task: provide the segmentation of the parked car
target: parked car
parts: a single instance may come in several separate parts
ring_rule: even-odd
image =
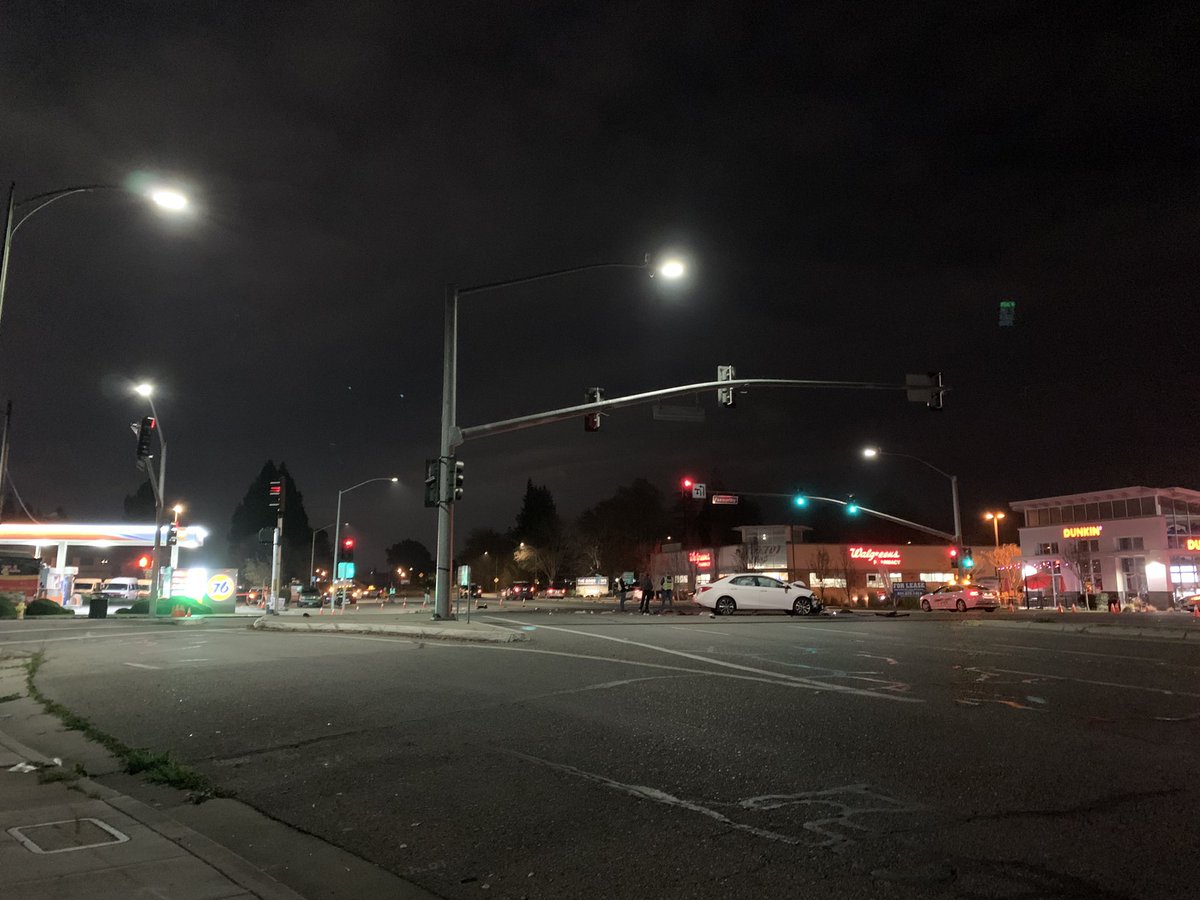
[[[311,608],[320,608],[322,604],[322,596],[320,591],[314,587],[304,587],[299,590],[297,594],[297,606],[302,608],[306,607]]]
[[[699,588],[694,599],[701,606],[712,610],[718,615],[730,615],[739,610],[750,611],[781,611],[791,615],[814,615],[821,611],[822,605],[813,592],[801,581],[788,583],[771,576],[743,573],[726,577]]]
[[[962,584],[951,583],[938,588],[931,592],[922,595],[920,602],[921,610],[928,611],[935,609],[955,609],[961,612],[970,609],[983,609],[989,612],[999,607],[998,595],[995,591],[974,583]]]
[[[524,600],[533,599],[536,595],[536,587],[532,582],[526,581],[515,581],[506,591],[505,596],[511,599],[519,599]]]
[[[1195,614],[1198,606],[1200,606],[1200,594],[1193,594],[1182,597],[1179,602],[1179,607],[1182,611]]]
[[[542,591],[542,595],[546,597],[565,598],[568,593],[568,586],[566,581],[557,580],[552,582]]]

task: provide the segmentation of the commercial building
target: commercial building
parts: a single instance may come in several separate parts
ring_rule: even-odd
[[[899,584],[912,594],[922,585],[930,589],[955,579],[949,544],[885,544],[862,541],[843,544],[809,543],[805,540],[810,528],[794,525],[752,525],[740,527],[741,543],[717,547],[689,548],[666,543],[651,559],[651,572],[656,581],[664,575],[672,576],[679,587],[694,591],[697,587],[738,572],[758,572],[783,579],[803,581],[830,601],[860,603],[893,592]]]
[[[1009,507],[1024,515],[1024,525],[1019,529],[1022,564],[1029,588],[1043,591],[1055,600],[1081,592],[1105,593],[1127,602],[1137,599],[1163,609],[1174,599],[1200,590],[1200,492],[1183,488],[1128,487],[1108,490],[1012,502]]]

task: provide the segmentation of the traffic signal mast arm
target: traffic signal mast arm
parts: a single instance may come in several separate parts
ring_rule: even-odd
[[[744,387],[819,388],[894,391],[910,391],[912,386],[906,384],[798,379],[748,378],[710,381],[656,390],[536,413],[491,423],[455,429],[451,436],[451,447],[457,446],[469,439],[485,437],[562,421],[572,420],[584,414],[604,412],[624,407],[646,404],[666,398],[699,394],[720,389]]]
[[[946,540],[952,543],[956,541],[956,536],[925,525],[865,507],[855,501],[854,505],[859,511],[884,520],[910,527]],[[752,492],[731,491],[727,492],[745,496],[787,498],[793,498],[797,495],[773,492]],[[806,494],[802,495],[805,500],[827,502],[845,507],[851,505],[848,501]]]

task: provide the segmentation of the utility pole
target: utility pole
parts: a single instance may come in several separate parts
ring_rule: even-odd
[[[3,521],[4,504],[6,496],[7,477],[9,453],[9,432],[12,410],[12,402],[10,399],[6,405],[2,437],[0,437],[0,521]]]
[[[272,553],[271,598],[271,612],[277,614],[280,608],[279,591],[279,585],[281,574],[281,542],[287,493],[287,478],[280,474],[280,490],[276,524],[273,532]]]

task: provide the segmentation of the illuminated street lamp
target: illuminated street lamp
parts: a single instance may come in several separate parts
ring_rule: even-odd
[[[876,446],[867,446],[862,449],[862,456],[867,459],[876,459],[882,456],[890,456],[907,458],[918,462],[946,478],[951,482],[954,523],[955,545],[960,547],[963,542],[963,535],[961,519],[957,476],[952,475],[923,459],[912,455],[883,450]]]
[[[157,601],[161,587],[160,555],[165,493],[165,474],[167,458],[167,445],[162,421],[156,410],[153,398],[154,386],[148,383],[142,383],[134,386],[134,392],[146,399],[155,422],[155,429],[159,435],[160,454],[155,492],[155,523],[152,562],[153,571],[151,583],[151,591],[149,607],[149,615],[154,618],[157,614]],[[149,474],[154,488],[153,470]]]
[[[998,550],[999,545],[998,530],[998,525],[1000,520],[1006,518],[1006,514],[1000,511],[994,512],[989,511],[984,514],[983,518],[992,522],[994,529],[994,536],[995,546]]]
[[[376,477],[361,482],[338,492],[337,507],[334,526],[335,530],[333,553],[332,580],[335,584],[339,580],[338,565],[340,546],[341,509],[343,495],[371,483],[386,481],[394,484],[398,482],[398,477]],[[331,601],[331,613],[334,608]]]
[[[454,493],[451,458],[454,450],[462,441],[456,421],[457,387],[457,352],[458,302],[460,297],[564,276],[596,269],[629,269],[645,271],[652,277],[656,275],[668,280],[678,280],[687,273],[687,265],[682,259],[666,258],[654,262],[648,253],[642,263],[598,263],[545,272],[519,278],[467,287],[451,283],[445,289],[444,322],[443,381],[438,470],[438,521],[436,554],[434,619],[450,619],[450,577],[452,530],[451,504]]]
[[[10,183],[4,218],[2,243],[0,243],[0,318],[3,313],[11,249],[13,239],[20,227],[34,215],[56,201],[75,194],[103,191],[119,191],[128,192],[126,188],[114,185],[87,185],[68,187],[31,196],[21,201],[15,201],[15,183]],[[188,206],[187,197],[178,191],[158,186],[141,192],[160,208],[175,213],[183,212]],[[6,473],[0,465],[0,491],[6,480]]]

